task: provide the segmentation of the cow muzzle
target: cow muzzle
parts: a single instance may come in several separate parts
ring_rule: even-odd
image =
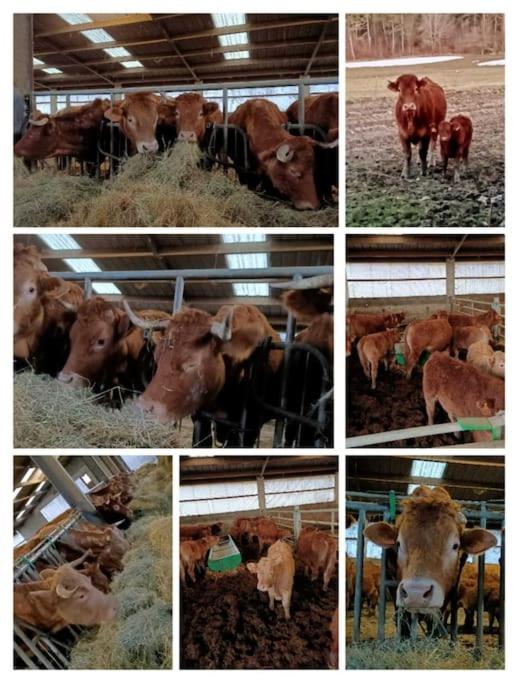
[[[166,406],[162,403],[148,398],[142,395],[134,404],[136,410],[142,412],[143,414],[161,422],[165,422],[171,419]]]
[[[406,113],[415,113],[417,108],[416,104],[414,103],[404,103],[402,106],[402,111]]]
[[[182,142],[195,143],[197,142],[197,137],[195,132],[193,131],[181,131],[178,136],[178,140]]]
[[[320,208],[320,204],[318,200],[312,202],[307,200],[301,201],[293,201],[294,207],[298,210],[315,210]]]
[[[445,596],[442,587],[433,579],[423,577],[423,578],[404,579],[400,582],[397,591],[397,606],[402,607],[409,611],[424,611],[440,609],[443,605]]]
[[[57,376],[58,381],[70,388],[75,388],[73,389],[88,387],[89,383],[87,379],[73,372],[69,372],[61,371]]]
[[[140,153],[154,153],[158,151],[159,146],[157,140],[148,141],[142,142],[137,143],[137,151]]]

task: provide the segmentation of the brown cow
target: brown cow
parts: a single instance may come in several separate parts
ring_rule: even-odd
[[[459,115],[453,117],[449,122],[443,121],[439,124],[438,131],[443,169],[445,177],[447,172],[448,160],[453,158],[454,162],[454,182],[460,181],[460,164],[462,160],[467,167],[469,152],[473,130],[471,119],[465,116]]]
[[[315,142],[306,136],[293,136],[281,127],[287,123],[287,116],[273,103],[264,99],[251,99],[240,105],[229,117],[229,123],[237,126],[244,130],[249,142],[251,155],[260,173],[268,178],[279,193],[291,200],[296,209],[318,209],[320,204],[313,175]]]
[[[200,310],[186,308],[174,314],[170,319],[157,322],[144,321],[134,314],[126,303],[126,308],[133,322],[139,327],[164,330],[164,335],[158,343],[155,352],[157,370],[152,380],[138,401],[138,408],[162,421],[176,421],[195,413],[200,409],[211,405],[223,388],[227,377],[251,356],[263,339],[270,337],[275,341],[280,341],[280,336],[270,325],[265,317],[257,308],[248,305],[222,306],[214,316]],[[273,373],[277,372],[282,361],[282,351],[271,351],[269,367]]]
[[[323,577],[323,590],[327,591],[331,579],[335,570],[337,559],[338,541],[329,534],[311,527],[305,527],[300,533],[297,544],[297,555],[304,565],[305,569],[305,574],[313,581],[317,580],[321,572]]]
[[[148,92],[126,94],[124,100],[117,102],[106,110],[104,114],[105,118],[119,125],[121,131],[131,143],[132,149],[139,153],[150,152],[157,152],[159,147],[156,137],[156,128],[159,116],[158,111],[160,103],[160,97]]]
[[[449,347],[453,333],[451,325],[444,319],[433,319],[413,322],[406,328],[404,337],[405,349],[405,362],[407,370],[407,378],[410,378],[413,370],[423,352],[443,351]]]
[[[442,608],[450,591],[456,583],[462,553],[479,555],[497,544],[497,538],[487,530],[479,528],[466,529],[466,520],[460,509],[460,505],[453,501],[447,491],[443,487],[430,488],[426,486],[419,486],[412,492],[411,496],[402,501],[402,512],[393,525],[383,521],[367,525],[364,531],[365,537],[383,548],[394,548],[397,554],[397,577],[399,581],[396,596],[396,605],[412,612],[433,612]]]
[[[196,569],[200,566],[205,564],[205,558],[210,548],[217,544],[220,540],[218,536],[207,536],[197,540],[180,541],[180,576],[182,584],[186,585],[186,576],[189,576],[193,583],[196,582]]]
[[[354,340],[362,337],[368,334],[385,331],[388,328],[393,328],[398,326],[405,319],[405,312],[397,313],[368,314],[360,313],[349,313],[346,317],[346,322],[349,329],[350,337]]]
[[[59,381],[68,386],[75,388],[106,384],[110,386],[121,382],[128,381],[139,362],[139,358],[145,345],[143,330],[132,325],[128,315],[114,304],[105,300],[101,297],[93,297],[84,302],[77,310],[77,318],[70,330],[70,352],[65,365],[58,376]],[[164,311],[139,311],[140,316],[148,320],[163,320],[166,316]]]
[[[221,522],[204,525],[199,524],[183,525],[180,526],[180,540],[198,540],[207,536],[216,536],[220,534],[223,526]]]
[[[486,311],[486,312],[474,315],[471,315],[459,313],[449,313],[446,311],[440,311],[431,316],[433,318],[446,318],[452,327],[465,326],[482,326],[493,327],[503,321],[501,315],[491,308]]]
[[[114,597],[104,594],[93,585],[91,579],[75,569],[72,563],[55,568],[42,569],[40,580],[14,584],[14,615],[16,619],[41,629],[57,632],[69,625],[93,626],[114,620],[116,613],[116,603]]]
[[[363,564],[362,593],[361,604],[366,604],[369,614],[374,614],[374,612],[379,600],[380,576],[381,568],[379,562],[367,559],[365,559]],[[355,591],[356,567],[355,561],[351,558],[347,558],[346,567],[346,604],[348,609],[353,604]]]
[[[367,335],[359,340],[357,347],[358,356],[366,377],[371,379],[371,388],[375,390],[379,362],[383,360],[386,369],[388,369],[388,356],[394,351],[394,346],[399,340],[401,335],[399,330],[390,330]]]
[[[168,98],[158,106],[159,118],[166,124],[175,128],[178,136],[178,141],[201,144],[208,126],[212,123],[223,123],[223,115],[217,102],[209,102],[200,94],[195,92],[183,93],[174,99]]]
[[[275,600],[281,600],[286,620],[290,620],[290,608],[295,570],[295,564],[292,551],[288,544],[279,540],[269,548],[267,556],[262,558],[256,563],[247,563],[247,569],[252,573],[257,575],[257,590],[269,593],[269,606],[271,610],[275,610]]]
[[[325,93],[317,95],[310,95],[304,99],[304,120],[305,124],[317,126],[323,130],[329,142],[337,140],[339,127],[338,128],[339,105],[338,93]],[[298,100],[290,105],[286,111],[286,115],[291,123],[299,123],[299,103]]]
[[[459,350],[468,350],[472,344],[479,342],[487,344],[492,340],[492,334],[490,329],[486,325],[476,326],[469,325],[471,326],[457,326],[453,328],[453,332],[452,347],[455,357],[459,357]]]
[[[29,119],[29,125],[26,132],[14,147],[15,154],[27,160],[41,160],[51,157],[72,155],[81,160],[95,162],[97,158],[97,142],[102,120],[110,106],[109,100],[98,99],[81,106],[70,107],[60,111],[52,116],[39,115],[36,119]]]
[[[482,371],[501,378],[505,378],[505,353],[500,351],[494,351],[490,345],[482,341],[478,341],[470,346],[467,353],[466,362]]]
[[[451,422],[455,422],[460,417],[489,417],[504,409],[505,393],[505,385],[502,379],[488,375],[470,364],[450,357],[444,354],[435,352],[430,357],[423,367],[423,392],[427,413],[429,425],[433,424],[436,403],[438,402],[447,413]],[[475,431],[472,438],[477,441],[486,440],[491,436],[487,431]]]
[[[435,153],[437,130],[440,123],[445,118],[447,106],[443,88],[427,77],[419,79],[413,74],[401,75],[394,83],[389,81],[388,88],[398,94],[395,110],[400,139],[405,157],[402,174],[405,179],[410,177],[412,149],[412,144],[419,145],[419,152],[422,175],[427,175],[427,156],[430,140],[432,144],[432,165],[435,165]]]
[[[465,613],[464,630],[465,632],[473,629],[474,623],[474,618],[478,604],[478,566],[475,564],[467,564],[463,569],[458,588],[458,605],[463,608]],[[485,565],[484,576],[484,611],[488,612],[490,621],[489,626],[490,630],[492,629],[495,617],[500,621],[500,616],[499,612],[500,604],[500,565]]]

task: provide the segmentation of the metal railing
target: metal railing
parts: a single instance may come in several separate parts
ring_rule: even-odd
[[[357,525],[356,536],[346,536],[346,541],[356,541],[352,642],[361,641],[361,627],[363,598],[362,594],[365,553],[365,545],[364,530],[369,517],[379,518],[387,522],[394,522],[396,514],[401,511],[400,502],[405,496],[397,495],[392,491],[386,494],[346,492],[346,513],[355,513]],[[505,641],[505,508],[503,503],[480,501],[458,501],[467,520],[478,523],[482,528],[486,528],[489,521],[501,531],[501,542],[499,596],[498,646],[504,649]],[[381,552],[379,594],[376,638],[379,642],[385,640],[387,597],[395,602],[395,591],[399,582],[388,570],[387,552],[384,548]],[[475,645],[476,653],[481,654],[483,649],[485,559],[483,554],[476,560],[478,568]],[[397,611],[396,634],[397,639],[404,637],[402,626],[406,619],[410,637],[416,638],[419,619],[416,613],[408,613],[400,607]],[[440,635],[447,636],[453,641],[457,640],[458,632],[457,616],[458,604],[455,596],[451,608],[449,624],[442,622],[438,623]]]

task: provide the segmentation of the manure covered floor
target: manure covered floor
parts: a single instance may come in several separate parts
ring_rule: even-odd
[[[291,608],[291,620],[285,621],[281,603],[276,601],[275,612],[269,609],[267,593],[261,593],[256,589],[257,577],[248,572],[243,563],[236,571],[220,574],[209,571],[193,585],[181,589],[181,669],[254,669],[326,669],[331,640],[329,625],[338,600],[338,583],[335,575],[326,594],[322,588],[322,581],[311,583],[303,574],[302,568],[297,565]],[[257,553],[246,552],[242,562],[257,561]]]

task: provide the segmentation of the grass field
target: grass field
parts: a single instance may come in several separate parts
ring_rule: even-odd
[[[504,194],[505,190],[504,99],[504,66],[480,67],[474,62],[480,58],[471,55],[457,61],[417,66],[348,69],[347,74],[347,136],[346,223],[348,227],[472,227],[503,226],[505,218]],[[419,76],[427,75],[445,88],[448,106],[447,118],[462,113],[472,118],[474,129],[469,168],[463,174],[460,183],[452,183],[452,169],[445,180],[438,165],[425,179],[419,175],[417,149],[413,148],[413,173],[410,181],[400,178],[403,159],[394,113],[396,96],[387,89],[387,81],[396,79],[402,73],[415,73]]]

